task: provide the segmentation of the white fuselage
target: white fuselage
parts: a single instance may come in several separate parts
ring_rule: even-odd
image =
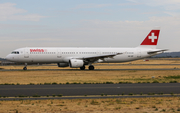
[[[157,44],[160,30],[159,28],[156,28],[150,31],[150,32],[139,46],[134,48],[82,48],[68,47],[70,48],[63,47],[65,48],[59,47],[29,47],[17,49],[15,50],[10,54],[6,57],[7,60],[15,62],[25,63],[25,68],[24,66],[23,70],[27,70],[26,65],[27,67],[27,63],[57,63],[58,67],[66,67],[70,66],[72,68],[79,68],[83,71],[85,69],[85,65],[89,65],[89,70],[94,70],[94,66],[91,64],[96,63],[115,63],[126,62],[140,59],[152,56],[161,53],[167,49],[156,49]]]
[[[152,56],[158,54],[148,54],[147,52],[153,50],[149,48],[138,48],[140,47],[132,48],[80,48],[76,47],[78,48],[71,47],[73,48],[49,47],[39,47],[35,48],[27,47],[26,48],[22,48],[14,50],[13,52],[6,57],[6,59],[11,61],[25,63],[68,63],[70,59],[80,58],[87,57],[105,55],[120,53],[123,53],[110,58],[105,58],[102,60],[100,59],[95,62],[91,62],[94,63],[99,63],[97,62],[106,63],[117,63],[130,61],[144,58]]]

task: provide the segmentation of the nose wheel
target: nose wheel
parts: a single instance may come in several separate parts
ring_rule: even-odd
[[[24,67],[23,70],[27,70],[27,67]]]
[[[94,66],[92,65],[90,65],[89,68],[89,70],[94,70]]]
[[[24,66],[23,70],[27,70],[27,63],[25,63],[25,68]]]

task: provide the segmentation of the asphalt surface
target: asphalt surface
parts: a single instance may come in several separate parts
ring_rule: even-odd
[[[126,95],[129,95],[130,93],[135,94],[142,94],[140,93],[146,94],[153,93],[157,94],[159,93],[168,94],[172,93],[176,94],[180,94],[180,83],[153,83],[145,84],[141,83],[143,84],[77,84],[57,85],[0,85],[0,94],[2,98],[4,96],[13,97],[22,95],[27,96],[31,96],[35,95],[44,96],[50,95],[49,96],[62,94],[64,96],[71,96],[98,95],[104,94],[111,95],[122,95],[123,92],[125,96]]]

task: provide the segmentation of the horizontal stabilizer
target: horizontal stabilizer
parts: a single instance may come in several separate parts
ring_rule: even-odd
[[[155,53],[167,51],[169,49],[159,49],[161,50],[157,50],[146,52],[149,54],[155,54]]]

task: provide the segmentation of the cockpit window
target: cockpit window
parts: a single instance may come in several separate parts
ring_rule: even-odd
[[[19,51],[14,51],[10,54],[19,54]]]

